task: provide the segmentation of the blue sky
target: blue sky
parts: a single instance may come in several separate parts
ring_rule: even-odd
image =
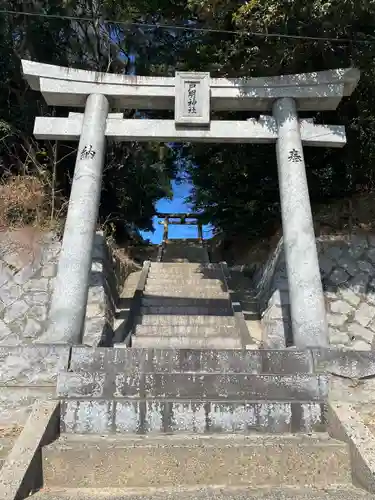
[[[189,196],[192,186],[187,180],[184,184],[172,182],[173,192],[174,195],[172,200],[164,199],[160,200],[156,206],[156,211],[163,213],[184,213],[192,211],[191,207],[185,201],[186,197]],[[169,238],[193,238],[197,237],[197,226],[169,225]],[[152,242],[157,244],[162,241],[163,231],[163,226],[158,224],[158,220],[162,220],[155,217],[153,221],[155,232],[141,232],[142,236]],[[129,58],[131,66],[128,71],[129,74],[134,75],[136,74],[136,54],[130,54]],[[203,235],[204,239],[212,237],[212,228],[209,226],[203,226]]]
[[[174,195],[172,200],[164,199],[161,200],[157,203],[156,208],[158,212],[167,213],[184,213],[192,211],[191,206],[185,202],[185,199],[189,194],[191,190],[191,185],[187,182],[180,184],[172,182]],[[169,238],[197,238],[197,227],[193,226],[175,225],[177,226],[169,225]],[[158,220],[155,216],[154,221],[155,233],[145,232],[141,233],[144,238],[149,240],[153,243],[161,243],[163,232],[163,227],[157,223]],[[203,234],[205,239],[212,237],[212,229],[208,226],[203,227]]]

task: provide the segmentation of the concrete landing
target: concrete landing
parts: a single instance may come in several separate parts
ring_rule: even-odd
[[[193,487],[217,484],[236,486],[269,486],[280,487],[284,485],[304,486],[308,484],[321,487],[333,484],[351,484],[351,473],[347,445],[322,434],[297,437],[293,435],[275,436],[230,436],[202,438],[188,437],[151,437],[145,438],[116,436],[104,439],[99,436],[72,436],[61,438],[43,449],[44,484],[48,487],[59,487],[67,485],[78,488],[104,488]]]
[[[341,486],[317,488],[310,487],[306,488],[291,487],[277,488],[268,487],[255,489],[246,487],[232,488],[225,486],[215,486],[199,489],[170,490],[165,488],[161,489],[134,489],[130,491],[122,489],[108,489],[104,490],[94,489],[46,489],[31,498],[37,500],[166,500],[220,500],[341,500],[372,500],[374,496],[356,488]]]

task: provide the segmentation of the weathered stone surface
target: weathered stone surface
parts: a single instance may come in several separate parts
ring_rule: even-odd
[[[354,276],[357,274],[358,270],[359,265],[354,259],[348,256],[342,256],[338,261],[338,265],[347,272],[350,276]]]
[[[327,396],[328,382],[327,377],[304,374],[292,375],[257,375],[205,373],[192,374],[188,373],[135,373],[132,377],[124,373],[105,374],[101,372],[86,372],[82,371],[78,373],[62,372],[58,376],[57,394],[63,398],[69,397],[80,398],[142,398],[146,396],[150,398],[168,398],[214,400],[263,400],[286,401],[300,400],[307,401],[324,401]]]
[[[375,263],[375,248],[370,248],[367,253],[367,258],[373,263]]]
[[[262,336],[262,340],[265,347],[269,349],[282,349],[286,347],[287,339],[290,339],[292,336],[291,323],[289,318],[285,320],[279,319],[263,321],[262,326],[263,335]]]
[[[340,285],[347,282],[349,279],[349,275],[344,269],[340,268],[336,268],[330,275],[329,278],[331,282],[335,285]]]
[[[62,403],[61,432],[87,434],[128,433],[170,432],[175,433],[193,432],[198,434],[222,432],[246,432],[250,431],[278,433],[302,431],[309,432],[322,429],[324,420],[322,404],[316,403],[283,403],[271,402],[267,403],[205,402],[199,401],[181,402],[173,400],[168,401],[128,400],[107,401],[101,400],[88,401],[80,400],[64,400]]]
[[[70,366],[72,371],[87,370],[110,372],[114,370],[126,373],[135,370],[151,372],[179,373],[183,372],[228,373],[273,373],[277,374],[290,373],[310,373],[312,368],[312,359],[310,351],[281,350],[244,351],[222,350],[201,350],[189,349],[185,350],[155,349],[126,349],[122,350],[99,348],[94,349],[83,347],[73,347]]]
[[[356,323],[351,323],[348,327],[348,332],[350,336],[353,340],[357,340],[360,339],[365,341],[370,344],[371,344],[372,341],[374,337],[374,332],[369,329],[362,326]]]
[[[26,295],[26,300],[29,306],[42,305],[43,305],[49,302],[50,298],[50,296],[48,292],[40,291],[31,291]]]
[[[11,332],[10,328],[2,321],[0,319],[0,337],[1,339],[8,336]]]
[[[57,263],[55,263],[49,262],[42,267],[41,273],[41,277],[46,278],[53,278],[56,276],[57,272]]]
[[[22,387],[10,386],[0,386],[0,425],[6,426],[15,425],[23,426],[31,412],[33,405],[36,401],[54,399],[56,396],[54,386],[46,387],[48,386],[41,387],[37,386],[31,387],[20,386]]]
[[[314,367],[317,372],[327,372],[337,374],[349,379],[367,377],[375,375],[375,352],[355,352],[351,350],[325,349],[313,349],[312,351]]]
[[[87,304],[86,313],[86,318],[92,318],[100,316],[100,317],[104,315],[102,314],[105,313],[105,303],[98,303],[94,302],[96,303],[89,303]]]
[[[370,345],[366,342],[362,340],[357,340],[352,343],[352,348],[353,350],[362,351],[371,350],[371,345]]]
[[[319,265],[321,270],[324,275],[326,275],[330,274],[333,269],[334,265],[335,267],[335,262],[328,256],[323,254],[319,259]]]
[[[215,335],[215,336],[198,337],[178,336],[159,336],[156,341],[155,335],[144,335],[140,336],[132,336],[132,348],[151,348],[156,345],[161,348],[180,349],[241,349],[243,345],[239,336],[232,337]]]
[[[46,278],[41,278],[39,279],[33,279],[24,284],[23,289],[24,291],[37,292],[44,292],[48,291],[49,285],[49,280]]]
[[[362,303],[357,310],[354,317],[357,322],[361,325],[365,327],[370,323],[375,316],[375,306],[372,306],[366,303]]]
[[[366,302],[367,302],[372,305],[375,305],[375,291],[371,290],[369,290],[366,295]]]
[[[38,258],[34,258],[30,264],[17,270],[11,270],[3,258],[0,245],[0,344],[20,345],[40,338],[45,332],[47,316],[52,289],[57,266],[57,259],[60,249],[60,242],[50,236],[46,235],[39,249]],[[91,337],[95,337],[92,341],[95,346],[102,333],[103,326],[97,331],[93,331],[98,325],[99,317],[101,317],[103,325],[107,321],[106,316],[107,299],[110,292],[109,288],[104,289],[105,278],[98,276],[102,268],[102,274],[113,273],[112,263],[104,259],[103,246],[97,253],[103,258],[104,263],[94,263],[92,273],[96,274],[96,280],[101,284],[89,291],[87,317],[96,320],[91,322]],[[48,337],[44,340],[48,343]]]
[[[136,325],[134,335],[138,336],[145,335],[157,335],[165,337],[165,336],[197,337],[223,336],[236,337],[238,332],[234,325],[200,326],[199,325],[189,326],[169,325],[171,326],[140,325]]]
[[[358,259],[363,254],[365,250],[368,246],[367,239],[365,235],[357,235],[353,234],[355,235],[351,235],[350,241],[350,245],[348,247],[348,252],[354,259]]]
[[[354,307],[351,306],[346,302],[340,300],[334,301],[336,302],[331,303],[330,307],[332,312],[344,315],[348,315],[350,313],[354,311]]]
[[[85,321],[83,337],[83,344],[95,347],[100,346],[107,346],[111,342],[111,338],[106,338],[110,336],[109,328],[107,330],[108,322],[106,318],[103,314],[92,318],[86,317]]]
[[[289,305],[290,303],[290,299],[288,291],[278,289],[274,291],[269,300],[268,303],[269,306],[276,306],[280,307]]]
[[[350,289],[355,293],[359,294],[363,294],[366,293],[370,277],[369,274],[363,273],[358,273],[355,277],[351,278],[351,279],[346,286]]]
[[[368,273],[372,275],[374,271],[374,268],[372,264],[366,261],[363,261],[361,260],[357,262],[359,268],[364,272]]]
[[[329,328],[329,339],[331,344],[333,344],[346,345],[349,341],[350,340],[348,334],[337,329],[333,328]]]
[[[28,311],[30,318],[34,318],[36,320],[40,322],[44,322],[47,318],[47,308],[48,304],[44,304],[42,305],[37,305],[30,307],[29,311]]]
[[[312,373],[313,367],[313,360],[311,351],[307,350],[303,351],[282,349],[280,350],[261,350],[260,352],[262,359],[262,373],[284,374]]]
[[[82,347],[73,347],[70,366],[72,370],[101,370],[106,371],[113,370],[122,371],[126,374],[128,369],[171,373],[199,371],[206,372],[259,373],[262,367],[262,360],[261,353],[249,351],[218,350],[201,350],[141,349],[120,350],[114,349],[90,349]],[[274,354],[266,351],[264,356],[271,356]]]
[[[338,261],[341,256],[343,252],[345,247],[345,243],[340,242],[336,242],[333,244],[328,245],[328,247],[325,253],[335,260]]]
[[[35,320],[31,318],[27,319],[26,324],[24,328],[23,334],[25,338],[37,338],[38,334],[40,333],[42,329],[42,325]]]
[[[50,386],[56,384],[57,373],[67,368],[69,356],[69,348],[64,346],[36,346],[0,347],[0,386]]]
[[[344,324],[347,319],[346,316],[338,314],[327,314],[327,320],[329,325],[333,327],[340,327]]]
[[[10,323],[15,320],[20,318],[23,317],[28,310],[29,308],[28,304],[24,301],[22,300],[18,300],[20,301],[13,302],[13,304],[7,307],[4,317],[5,322],[9,324]]]
[[[202,325],[235,325],[235,320],[234,316],[228,316],[200,315],[188,315],[178,314],[174,315],[148,314],[143,314],[136,319],[136,324],[149,325]]]
[[[343,299],[349,304],[354,307],[357,307],[361,300],[361,298],[350,288],[344,288],[340,289],[340,294]]]

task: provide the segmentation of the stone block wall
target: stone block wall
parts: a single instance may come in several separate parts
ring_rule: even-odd
[[[57,271],[57,265],[61,243],[53,234],[44,234],[27,254],[26,258],[21,258],[19,241],[11,237],[6,241],[1,241],[0,250],[0,345],[11,345],[32,344],[46,329],[49,310],[54,281]],[[83,338],[83,344],[92,346],[110,344],[113,334],[114,315],[120,289],[125,280],[125,271],[122,265],[114,256],[107,244],[103,234],[97,233],[95,237],[91,275],[86,317]]]
[[[320,236],[317,240],[318,253],[323,286],[325,294],[330,343],[337,347],[358,350],[371,350],[374,345],[375,327],[375,234],[358,233],[351,235]],[[255,284],[260,304],[262,316],[263,339],[265,343],[271,347],[280,347],[292,344],[292,339],[290,319],[288,286],[284,254],[281,241],[266,263],[257,273],[255,277]]]

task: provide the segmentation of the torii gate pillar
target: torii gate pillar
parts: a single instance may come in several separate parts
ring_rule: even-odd
[[[317,346],[328,346],[328,326],[326,316],[324,294],[321,279],[306,172],[299,124],[295,101],[289,98],[283,98],[274,102],[273,113],[278,126],[278,138],[276,143],[284,248],[289,288],[290,309],[294,344],[300,347]]]
[[[49,327],[45,335],[38,342],[81,344],[87,304],[90,272],[92,263],[92,251],[100,201],[106,139],[105,133],[109,104],[105,94],[90,94],[87,99],[78,149],[70,198],[58,266],[58,272],[55,280],[51,303]]]

